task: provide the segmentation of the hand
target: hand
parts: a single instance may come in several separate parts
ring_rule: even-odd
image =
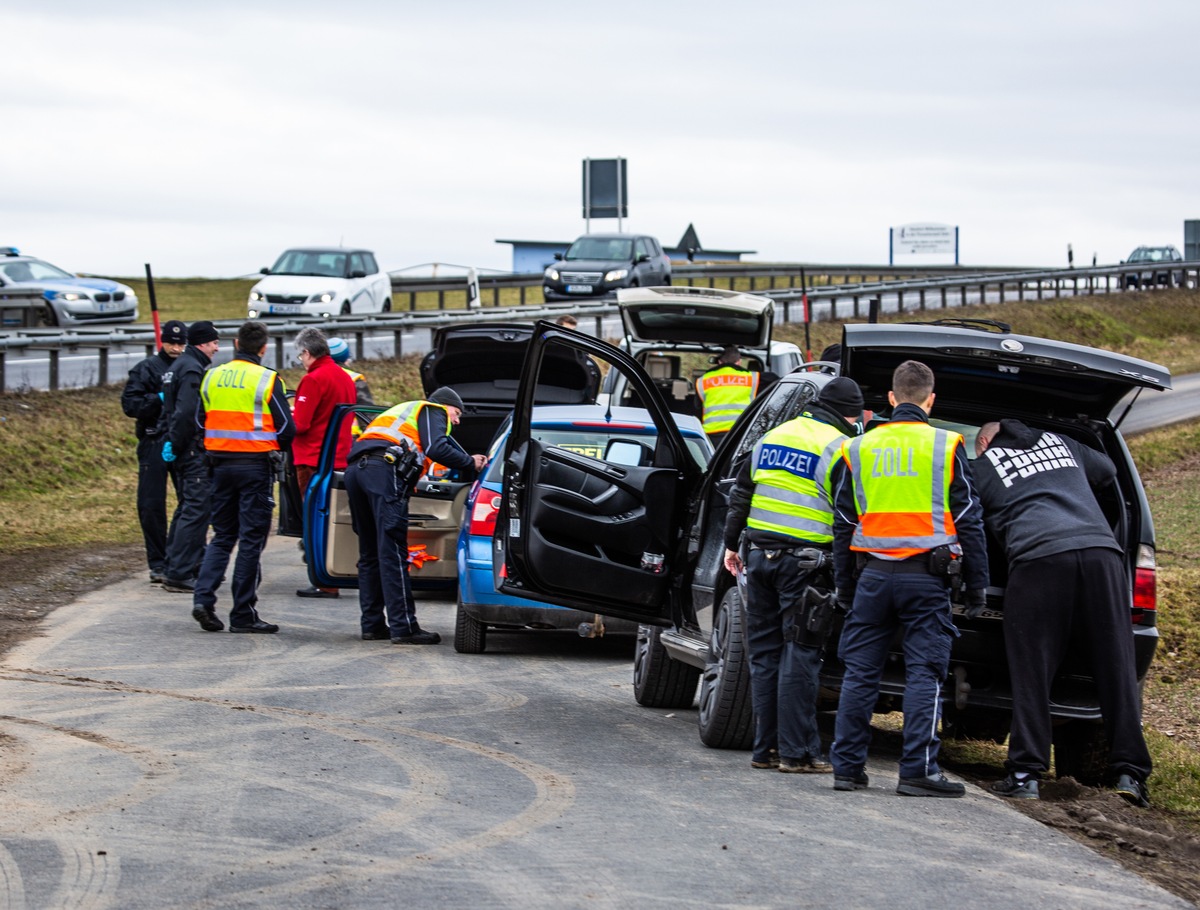
[[[965,613],[966,617],[972,619],[976,619],[980,617],[987,608],[986,589],[978,589],[966,592],[965,601],[966,608]]]
[[[482,472],[487,463],[487,456],[482,454],[476,454],[471,456],[474,462],[475,468],[477,472]]]
[[[724,565],[729,572],[737,577],[744,569],[744,565],[738,553],[734,550],[725,549]]]
[[[169,463],[174,461],[176,457],[173,451],[172,443],[169,440],[164,443],[162,450],[162,457],[163,461]]]
[[[843,613],[849,613],[852,607],[855,593],[853,590],[836,589],[835,593],[836,603],[836,609]]]

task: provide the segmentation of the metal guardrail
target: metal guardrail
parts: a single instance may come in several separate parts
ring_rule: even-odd
[[[675,269],[675,280],[703,281],[707,287],[722,279],[747,278],[777,282],[787,279],[790,286],[755,290],[780,302],[780,322],[865,317],[864,304],[885,294],[896,295],[898,312],[916,312],[965,304],[968,294],[978,292],[981,301],[991,292],[1002,302],[1088,295],[1123,289],[1129,276],[1152,271],[1169,271],[1183,287],[1200,287],[1200,260],[1143,267],[1126,264],[1078,269],[1010,270],[990,272],[985,269],[930,268],[931,276],[886,280],[810,284],[806,293],[789,279],[799,273],[799,266],[737,267],[680,266]],[[495,288],[491,305],[465,308],[466,278],[428,279],[394,279],[415,292],[435,290],[443,303],[446,291],[464,293],[463,308],[386,313],[368,316],[292,317],[283,322],[268,321],[276,370],[286,366],[285,347],[304,325],[328,326],[339,335],[354,338],[356,356],[363,358],[366,335],[394,334],[394,356],[402,355],[402,336],[417,329],[433,329],[463,321],[526,321],[571,313],[582,320],[594,316],[598,336],[603,317],[617,313],[615,302],[584,300],[500,308],[498,288],[518,286],[539,276],[511,275],[480,279],[482,287]],[[97,386],[109,383],[108,357],[110,349],[142,345],[150,356],[154,351],[154,334],[145,326],[89,326],[66,330],[55,328],[21,328],[0,339],[0,392],[5,391],[6,354],[11,351],[46,350],[50,358],[49,388],[59,388],[59,355],[94,348],[98,355]],[[865,277],[874,273],[909,274],[919,270],[868,266],[814,267],[816,277]],[[216,321],[221,338],[233,338],[243,319]]]

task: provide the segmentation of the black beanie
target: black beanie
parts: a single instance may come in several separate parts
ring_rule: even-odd
[[[816,401],[840,416],[861,414],[864,404],[864,400],[861,390],[856,382],[846,377],[834,377],[819,391]]]
[[[188,328],[187,335],[188,344],[197,345],[219,340],[219,334],[211,321],[196,321]]]
[[[461,411],[465,410],[461,397],[453,389],[444,386],[437,389],[428,397],[428,401],[446,406],[454,407]]]
[[[164,344],[185,344],[187,340],[187,328],[184,323],[178,320],[169,320],[161,327],[161,342]]]

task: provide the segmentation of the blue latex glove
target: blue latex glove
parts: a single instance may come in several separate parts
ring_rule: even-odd
[[[165,400],[164,393],[160,391],[161,392],[157,393],[159,398],[160,398],[160,402],[165,402]]]
[[[174,461],[176,457],[173,451],[172,443],[168,440],[163,444],[162,455],[163,461],[169,463]]]

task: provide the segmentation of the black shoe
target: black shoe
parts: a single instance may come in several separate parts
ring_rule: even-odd
[[[193,617],[200,625],[204,631],[213,632],[224,630],[224,624],[216,615],[212,608],[207,608],[196,606],[191,613]]]
[[[851,791],[869,788],[869,776],[864,772],[860,772],[854,775],[835,775],[833,789],[840,791]]]
[[[391,640],[393,644],[435,645],[441,642],[441,637],[439,633],[419,629],[412,634],[405,636],[392,636]]]
[[[1133,805],[1142,808],[1150,808],[1147,785],[1130,774],[1123,773],[1119,775],[1115,789],[1117,794]]]
[[[914,778],[900,778],[896,793],[902,795],[923,797],[927,796],[932,797],[957,798],[965,795],[965,784],[954,782],[945,777],[944,772],[940,771],[926,777]]]
[[[340,596],[338,591],[325,591],[316,587],[308,587],[310,588],[299,589],[295,592],[297,596],[307,598],[337,598]]]
[[[391,638],[390,631],[386,629],[367,632],[363,632],[361,638],[365,641],[390,640]]]
[[[149,576],[151,584],[162,584],[165,580],[165,576],[161,573],[152,571]]]
[[[781,758],[778,770],[784,773],[832,773],[832,765],[819,757],[810,757],[805,759],[797,760]]]
[[[1039,799],[1039,780],[1035,777],[1018,778],[1011,772],[1007,777],[992,784],[990,790],[999,796],[1016,799]]]
[[[780,758],[776,750],[770,750],[764,759],[756,759],[752,758],[751,765],[752,769],[770,769],[772,770],[780,768]]]
[[[261,620],[256,620],[253,624],[244,626],[235,626],[231,625],[229,629],[230,633],[250,633],[269,634],[279,632],[279,626],[275,624],[265,622]]]
[[[177,580],[164,578],[162,582],[162,590],[174,593],[192,593],[195,587],[192,581]]]

